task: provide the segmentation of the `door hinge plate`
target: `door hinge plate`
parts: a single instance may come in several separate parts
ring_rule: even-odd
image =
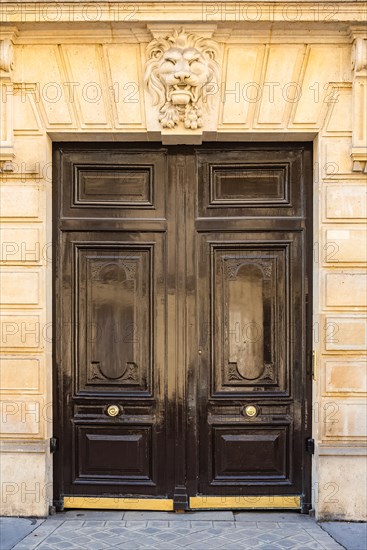
[[[313,350],[312,355],[312,377],[315,382],[317,379],[317,354],[316,350]]]
[[[58,439],[54,437],[50,438],[50,450],[51,454],[55,453],[58,449]]]
[[[306,450],[308,454],[314,455],[315,447],[315,442],[313,438],[308,438],[306,441]]]

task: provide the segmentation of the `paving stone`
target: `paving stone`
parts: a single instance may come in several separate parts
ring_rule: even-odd
[[[274,522],[264,522],[260,521],[262,522],[257,522],[257,528],[264,532],[265,531],[271,531],[279,529],[279,527],[278,523]]]
[[[169,542],[159,541],[155,547],[157,550],[177,550],[178,548],[181,550],[181,548],[174,544],[175,543]]]
[[[233,521],[215,521],[214,526],[223,529],[235,528],[235,522]]]
[[[252,529],[257,529],[257,523],[255,522],[234,522],[235,525],[238,530],[249,531]]]
[[[130,550],[134,550],[142,547],[138,544],[133,542],[128,542],[130,543],[124,543],[118,546],[117,548],[122,549]]]
[[[276,545],[278,548],[285,549],[291,549],[295,548],[295,543],[292,539],[288,538],[283,538],[283,539],[276,541]]]
[[[170,541],[174,541],[174,540],[186,535],[190,534],[190,530],[188,530],[188,532],[180,534],[173,530],[169,531],[167,530],[161,532],[156,534],[154,538],[159,540],[160,541],[166,541],[166,542]]]
[[[283,538],[283,534],[281,533],[267,532],[269,533],[262,533],[257,536],[257,537],[260,541],[267,542],[274,542],[278,540]]]
[[[89,549],[87,550],[110,550],[110,548],[111,548],[109,544],[101,541],[94,541],[91,543],[89,543],[87,547],[84,547]],[[79,546],[77,550],[81,550]]]
[[[184,535],[187,534],[193,530],[195,528],[190,527],[191,524],[185,524],[185,526],[178,526],[178,525],[171,522],[169,522],[169,527],[174,527],[174,532],[180,535]]]
[[[126,531],[127,533],[127,529],[124,525],[123,527],[113,527],[109,529],[109,532],[114,534],[117,535],[123,535]]]
[[[110,511],[88,510],[69,510],[52,517],[61,517],[65,520],[71,520],[75,519],[86,520],[106,519],[107,520],[122,520],[125,512],[121,511]]]
[[[190,527],[191,532],[202,531],[208,528],[210,528],[212,527],[212,523],[210,521],[210,526],[208,525],[201,525],[202,522],[190,522],[189,524],[185,523],[186,524],[182,524],[182,527]],[[176,528],[177,524],[173,524],[173,527]]]
[[[147,527],[156,527],[161,529],[165,527],[169,528],[169,521],[160,521],[156,520],[150,521],[150,519],[147,523]]]
[[[304,543],[301,545],[296,548],[300,550],[303,549],[307,549],[318,550],[325,549],[323,548],[325,547],[317,542],[313,541],[306,544]]]
[[[115,520],[106,520],[105,525],[105,526],[109,528],[112,527],[117,527],[119,528],[125,526],[126,522],[125,520],[119,520],[121,521]]]
[[[308,543],[313,541],[317,539],[309,537],[306,533],[305,533],[303,536],[299,534],[300,535],[293,535],[289,537],[288,536],[288,540],[291,540],[295,546],[302,545],[302,544],[305,545]]]
[[[282,529],[287,529],[296,530],[303,529],[307,529],[313,525],[315,524],[313,523],[306,523],[302,521],[288,522],[290,521],[285,522],[281,521],[277,522],[279,527]]]
[[[83,520],[83,523],[79,526],[88,527],[98,527],[100,528],[105,527],[106,521],[104,520],[93,520],[87,519],[89,520]]]
[[[138,530],[146,527],[147,523],[147,521],[126,521],[126,524],[125,524],[128,529],[133,529]]]
[[[209,528],[213,527],[213,522],[211,521],[196,521],[191,524],[195,527],[205,528]]]
[[[124,519],[128,521],[146,519],[144,520],[173,521],[177,522],[188,521],[199,521],[203,520],[216,521],[220,520],[223,521],[233,521],[233,511],[206,511],[188,512],[180,514],[172,512],[154,512],[126,511],[124,517]]]
[[[236,530],[227,531],[226,536],[227,540],[229,540],[233,542],[244,540],[242,532],[235,529]]]
[[[266,522],[290,522],[294,523],[302,521],[313,521],[309,515],[301,514],[293,512],[254,512],[248,511],[246,512],[234,512],[234,517],[235,521]]]

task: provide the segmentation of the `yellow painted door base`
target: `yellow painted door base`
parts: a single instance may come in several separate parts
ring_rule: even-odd
[[[300,496],[196,496],[194,497],[190,497],[190,508],[195,510],[196,509],[277,509],[300,509],[301,505]]]
[[[168,511],[173,511],[173,499],[142,498],[125,497],[88,497],[66,496],[64,498],[64,508],[111,510],[145,510]]]
[[[196,496],[190,498],[190,509],[194,510],[205,509],[242,509],[246,510],[261,509],[291,509],[296,510],[301,508],[301,501],[300,496]],[[64,508],[115,510],[141,510],[174,511],[173,499],[141,498],[125,497],[90,497],[64,496]]]

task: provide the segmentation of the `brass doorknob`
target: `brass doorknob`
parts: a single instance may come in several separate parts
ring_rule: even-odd
[[[117,416],[121,411],[120,407],[118,405],[112,404],[108,406],[106,412],[108,416],[113,417]]]
[[[258,412],[258,410],[256,406],[252,405],[247,405],[249,406],[244,407],[242,413],[243,411],[243,414],[249,417],[253,417],[257,416]]]

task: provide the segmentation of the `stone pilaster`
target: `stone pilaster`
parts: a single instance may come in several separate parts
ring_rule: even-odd
[[[351,30],[353,41],[352,59],[353,79],[353,135],[351,156],[353,161],[353,172],[363,172],[367,173],[367,34],[365,29],[359,28],[352,28]]]
[[[13,60],[13,41],[15,34],[14,30],[2,33],[4,37],[0,42],[0,98],[1,108],[0,131],[0,171],[9,172],[13,171],[12,159],[14,158],[14,145],[13,122],[13,84],[12,80]]]

